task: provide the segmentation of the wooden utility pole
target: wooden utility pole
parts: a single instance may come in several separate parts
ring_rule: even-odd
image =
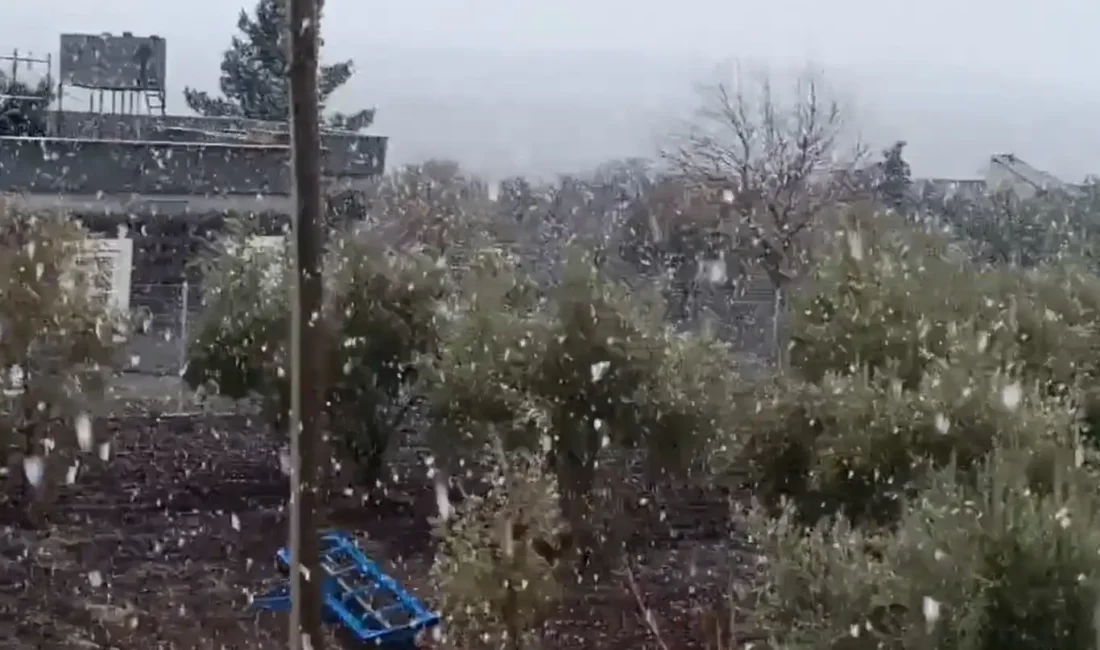
[[[321,273],[323,240],[318,82],[319,0],[287,0],[289,4],[290,90],[291,152],[296,210],[294,222],[294,256],[295,278],[291,335],[292,367],[292,387],[290,429],[292,461],[290,543],[292,560],[290,577],[292,608],[289,630],[290,650],[319,650],[323,649],[321,588],[324,580],[319,559],[318,520],[318,469],[322,446],[321,420],[324,397],[321,307],[323,283]]]

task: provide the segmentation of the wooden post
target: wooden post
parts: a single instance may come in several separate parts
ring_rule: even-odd
[[[290,542],[292,560],[291,575],[292,612],[289,628],[289,647],[293,650],[319,650],[323,648],[321,587],[324,580],[320,566],[318,531],[318,468],[322,446],[320,422],[324,400],[321,308],[323,284],[321,274],[323,247],[318,90],[318,0],[288,0],[291,153],[296,210],[293,249],[295,275],[291,340],[292,363],[292,399],[289,431],[292,457]]]

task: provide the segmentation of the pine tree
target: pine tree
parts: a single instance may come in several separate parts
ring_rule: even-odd
[[[907,143],[903,141],[899,141],[883,152],[883,160],[881,164],[881,170],[882,174],[879,186],[879,195],[889,206],[900,212],[904,210],[910,199],[910,190],[912,183],[910,166],[903,157],[903,150]]]
[[[242,10],[236,24],[240,34],[233,37],[230,48],[225,52],[221,66],[220,87],[223,97],[213,97],[209,93],[190,88],[184,90],[188,107],[202,115],[239,117],[262,120],[285,121],[289,120],[289,66],[285,35],[287,20],[285,0],[258,0],[254,17]],[[320,67],[318,90],[322,108],[327,98],[350,79],[354,71],[353,62],[349,60]],[[350,115],[336,114],[329,117],[330,126],[355,130],[369,126],[373,120],[374,110],[364,110]]]

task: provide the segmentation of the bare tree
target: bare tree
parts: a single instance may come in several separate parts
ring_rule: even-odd
[[[744,75],[738,70],[732,81],[705,88],[703,105],[676,148],[666,153],[664,158],[694,187],[722,206],[722,228],[727,230],[740,251],[747,246],[778,291],[783,289],[797,274],[797,270],[805,261],[805,242],[815,222],[829,206],[852,197],[854,171],[864,152],[858,145],[841,154],[846,125],[840,104],[829,96],[817,74],[805,73],[796,79],[788,93],[777,92],[767,74]]]

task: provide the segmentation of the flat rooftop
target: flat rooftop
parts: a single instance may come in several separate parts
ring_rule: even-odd
[[[51,135],[44,137],[0,137],[0,193],[20,193],[32,195],[121,196],[289,196],[291,185],[286,124],[266,122],[184,116],[107,115],[65,112],[51,115]],[[352,183],[380,175],[384,170],[387,139],[382,136],[327,130],[322,132],[322,173],[330,179]]]

